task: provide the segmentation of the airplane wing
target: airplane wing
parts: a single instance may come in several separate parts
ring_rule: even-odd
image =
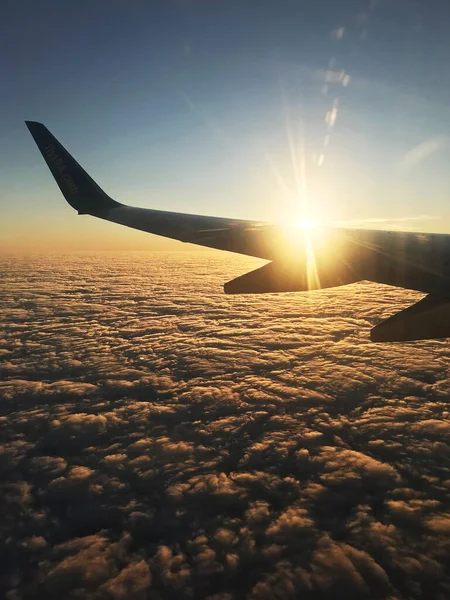
[[[273,257],[273,245],[266,242],[273,233],[274,228],[269,224],[233,219],[186,214],[127,206],[112,199],[100,188],[43,124],[27,121],[26,124],[67,202],[81,215],[88,214],[136,229],[178,240],[213,248],[269,259]]]
[[[272,261],[262,267],[226,283],[224,287],[225,292],[230,294],[305,291],[338,286],[365,280],[417,290],[430,294],[426,299],[380,324],[372,330],[372,341],[402,341],[450,336],[450,327],[443,327],[437,314],[442,316],[446,304],[450,305],[450,236],[443,235],[333,228],[323,228],[316,232],[253,221],[195,215],[127,206],[114,200],[101,189],[43,124],[26,120],[27,126],[67,202],[82,215],[86,214],[150,233],[211,248],[252,256]]]

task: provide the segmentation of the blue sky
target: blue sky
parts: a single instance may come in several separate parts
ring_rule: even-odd
[[[450,80],[447,75],[450,53],[446,24],[450,6],[438,0],[420,3],[403,0],[270,0],[196,0],[160,1],[90,0],[70,4],[47,0],[7,0],[2,9],[0,50],[3,87],[0,102],[1,249],[151,248],[159,245],[154,237],[90,219],[77,219],[60,194],[24,125],[24,119],[43,121],[110,195],[126,203],[170,210],[266,220],[291,219],[306,206],[314,218],[324,221],[362,222],[365,226],[390,227],[450,232],[450,169]]]

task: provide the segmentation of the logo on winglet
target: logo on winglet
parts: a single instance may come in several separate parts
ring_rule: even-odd
[[[75,183],[72,178],[68,172],[68,168],[54,146],[54,144],[49,143],[43,148],[45,156],[50,162],[55,169],[59,172],[60,178],[65,184],[70,192],[74,194],[78,194],[78,189]]]

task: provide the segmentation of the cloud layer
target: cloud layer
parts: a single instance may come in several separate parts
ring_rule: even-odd
[[[391,600],[448,597],[450,593],[450,493],[449,347],[447,342],[375,345],[367,341],[370,326],[419,298],[417,294],[366,283],[310,294],[228,297],[221,292],[223,282],[257,265],[258,261],[213,252],[3,258],[0,406],[0,550],[0,594],[11,600],[36,598],[260,600],[278,598],[371,598]]]

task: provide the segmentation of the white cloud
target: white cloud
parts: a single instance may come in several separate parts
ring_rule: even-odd
[[[446,570],[450,472],[443,457],[448,456],[448,371],[450,358],[446,342],[422,342],[412,346],[370,345],[367,332],[378,319],[410,304],[417,294],[365,283],[332,291],[252,297],[227,297],[221,293],[221,283],[258,263],[252,260],[211,253],[156,255],[43,257],[18,263],[14,276],[5,279],[3,309],[5,331],[0,346],[3,364],[0,464],[1,539],[6,541],[4,572],[0,579],[0,594],[25,600],[43,592],[49,597],[106,598],[209,598],[213,599],[293,597],[304,595],[423,599],[422,582],[432,582],[437,594],[445,595],[449,580]]]
[[[401,170],[408,171],[416,167],[421,163],[435,154],[447,149],[448,149],[450,142],[450,137],[440,135],[436,135],[427,139],[408,151],[402,159],[399,165]]]

